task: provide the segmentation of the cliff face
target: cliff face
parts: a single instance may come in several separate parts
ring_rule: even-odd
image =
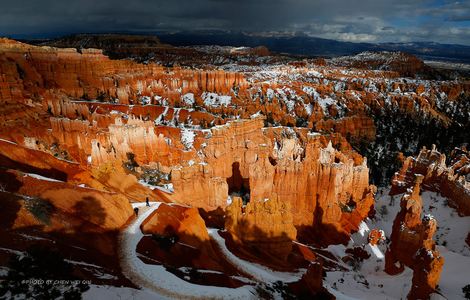
[[[221,71],[192,71],[175,68],[170,75],[163,68],[154,64],[146,65],[138,64],[128,60],[111,60],[98,49],[84,49],[79,52],[75,49],[66,48],[62,49],[47,47],[38,47],[20,43],[6,39],[0,39],[0,45],[1,53],[0,57],[2,74],[0,88],[3,102],[16,101],[20,99],[30,99],[37,100],[42,96],[45,90],[53,89],[64,93],[70,97],[88,99],[115,99],[124,104],[135,101],[142,96],[152,97],[155,95],[175,101],[175,90],[181,86],[183,94],[192,91],[203,91],[228,92],[234,86],[244,86],[243,76],[238,73],[228,73]],[[162,94],[165,86],[171,87],[168,91]]]
[[[98,50],[82,50],[36,47],[4,39],[0,42],[2,65],[2,102],[16,106],[22,102],[39,115],[40,130],[24,127],[21,135],[11,136],[11,131],[5,130],[3,135],[31,148],[76,161],[85,168],[90,168],[100,181],[109,188],[134,196],[128,188],[119,189],[115,174],[131,155],[137,167],[131,172],[141,172],[140,166],[150,165],[170,175],[175,194],[168,196],[177,201],[211,210],[226,207],[228,195],[246,196],[251,201],[267,200],[289,202],[295,225],[303,231],[323,223],[333,232],[338,231],[343,238],[367,215],[373,204],[373,189],[369,186],[368,170],[363,159],[352,151],[348,143],[343,138],[309,135],[306,130],[264,129],[263,118],[232,122],[228,125],[214,126],[228,122],[224,115],[238,115],[248,118],[263,107],[276,119],[295,122],[294,111],[316,122],[325,116],[338,114],[336,105],[325,111],[316,97],[324,97],[333,88],[329,85],[317,91],[296,87],[292,90],[274,85],[260,89],[268,95],[264,105],[260,101],[262,94],[254,95],[243,73],[175,68],[167,69],[153,64],[143,65],[124,60],[110,60]],[[320,130],[352,131],[354,136],[372,139],[374,134],[373,125],[367,117],[353,117],[318,125]],[[312,95],[312,99],[305,98],[292,106],[289,99],[297,94]],[[343,153],[328,145],[328,139],[333,139],[336,146],[348,152]],[[13,121],[13,115],[5,114],[5,123]],[[98,101],[77,101],[76,99],[98,99]],[[239,106],[246,105],[247,109],[240,111]],[[203,106],[205,110],[193,110]],[[364,108],[357,104],[358,111]],[[213,127],[205,131],[204,126]],[[311,110],[317,113],[305,114]],[[181,105],[187,108],[174,108]]]
[[[262,120],[255,119],[247,121],[239,121],[211,130],[211,137],[204,142],[205,146],[201,149],[199,159],[191,165],[173,169],[171,175],[175,192],[174,197],[186,204],[199,206],[209,210],[227,206],[230,201],[227,197],[236,196],[243,197],[245,201],[256,202],[267,200],[277,202],[288,203],[293,216],[294,225],[303,229],[324,225],[333,230],[337,230],[340,236],[356,229],[361,220],[368,214],[373,204],[374,187],[368,185],[368,170],[363,159],[352,155],[346,155],[334,149],[326,137],[302,132],[297,133],[293,130],[262,129]]]
[[[430,150],[423,148],[416,158],[412,157],[406,158],[400,171],[396,173],[392,181],[392,185],[391,194],[397,194],[402,192],[410,186],[413,174],[423,174],[423,188],[432,191],[438,192],[449,199],[449,204],[455,207],[459,213],[465,216],[470,215],[470,184],[467,178],[470,171],[470,157],[467,149],[455,149],[451,154],[449,159],[450,161],[449,165],[446,164],[446,155],[439,153],[434,147]]]
[[[423,180],[423,175],[417,175],[414,186],[403,197],[400,203],[401,209],[394,221],[391,239],[391,244],[386,254],[386,258],[385,271],[390,274],[396,274],[402,272],[405,265],[414,270],[413,271],[412,287],[407,299],[424,299],[429,298],[430,294],[434,291],[439,281],[442,268],[444,264],[444,259],[436,249],[433,237],[437,227],[437,222],[432,216],[426,215],[421,220],[422,208],[422,200],[420,196],[420,186]]]

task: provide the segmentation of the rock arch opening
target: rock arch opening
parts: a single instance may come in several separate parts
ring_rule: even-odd
[[[248,203],[250,199],[250,189],[249,178],[242,177],[240,170],[240,166],[239,162],[234,162],[232,165],[232,176],[227,179],[228,189],[228,193],[230,197],[237,196],[242,198],[244,204]]]

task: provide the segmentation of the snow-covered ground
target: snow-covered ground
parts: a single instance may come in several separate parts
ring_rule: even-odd
[[[133,300],[137,299],[142,300],[167,299],[171,299],[160,295],[156,296],[156,294],[149,290],[145,289],[136,289],[124,287],[120,287],[101,285],[90,285],[90,289],[82,294],[83,300],[110,299]]]
[[[367,237],[370,229],[382,229],[389,239],[392,229],[393,221],[400,208],[401,194],[393,197],[388,196],[388,189],[379,190],[376,200],[376,218],[372,220],[368,219],[362,223],[358,232],[352,235],[348,247],[360,246],[365,245],[364,249],[372,256],[354,267],[349,267],[349,271],[333,270],[327,273],[325,284],[329,291],[335,294],[338,299],[405,299],[410,289],[413,272],[407,267],[403,273],[393,276],[384,273],[384,255],[386,248],[385,244],[374,247],[367,243]],[[470,250],[465,241],[466,236],[470,229],[470,217],[460,217],[454,209],[449,207],[446,199],[432,192],[423,192],[422,196],[423,202],[423,214],[432,214],[438,223],[438,229],[434,239],[439,243],[438,249],[445,260],[438,289],[442,295],[448,299],[463,299],[462,287],[470,283],[469,275],[470,265]],[[341,245],[327,247],[329,251],[339,258],[344,256],[346,247]],[[432,298],[440,298],[435,293]],[[445,248],[442,243],[446,244]]]

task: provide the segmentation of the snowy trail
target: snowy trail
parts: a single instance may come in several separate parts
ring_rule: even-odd
[[[140,226],[147,217],[160,206],[160,202],[151,202],[151,206],[147,208],[144,203],[133,204],[133,207],[139,207],[139,217],[129,225],[122,233],[120,239],[120,259],[123,272],[132,282],[140,287],[150,290],[156,293],[156,298],[160,299],[164,297],[168,297],[182,299],[195,299],[199,298],[210,299],[256,299],[253,287],[245,286],[234,289],[221,287],[205,286],[193,284],[181,279],[168,271],[162,265],[152,265],[146,264],[139,259],[136,251],[137,245],[144,235],[140,230]]]
[[[233,265],[237,267],[242,271],[250,275],[257,280],[261,282],[269,283],[273,283],[277,281],[288,282],[294,282],[299,280],[306,271],[305,269],[302,269],[297,273],[277,272],[270,269],[261,265],[246,261],[239,258],[229,251],[225,244],[225,240],[220,236],[217,229],[208,229],[208,232],[211,238],[216,241],[219,247],[222,251],[226,259]]]

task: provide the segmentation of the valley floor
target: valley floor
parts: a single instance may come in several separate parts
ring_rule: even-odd
[[[376,198],[376,219],[367,219],[362,223],[358,232],[353,234],[348,245],[332,245],[325,249],[336,257],[338,268],[330,267],[324,280],[325,287],[339,299],[405,299],[410,289],[413,272],[408,268],[400,274],[392,276],[383,272],[385,259],[386,243],[373,247],[367,242],[369,230],[382,229],[388,239],[390,237],[393,221],[400,208],[401,195],[388,196],[389,189],[380,189]],[[160,204],[154,202],[149,209],[143,203],[133,204],[140,209],[139,217],[129,225],[122,235],[121,246],[121,261],[126,276],[143,289],[136,289],[93,285],[84,295],[84,299],[113,298],[118,295],[123,299],[145,299],[173,297],[185,298],[190,297],[241,298],[253,298],[255,294],[252,286],[245,286],[236,289],[204,286],[190,283],[167,271],[164,266],[144,264],[139,258],[135,250],[138,242],[143,236],[140,230],[140,225]],[[423,200],[423,212],[434,216],[438,223],[438,229],[435,237],[440,253],[446,258],[439,285],[438,293],[432,295],[432,299],[465,299],[461,288],[470,283],[466,275],[470,269],[470,250],[465,241],[467,232],[470,227],[470,217],[460,217],[453,208],[449,207],[446,199],[432,192],[424,192],[422,196]],[[301,269],[298,274],[275,272],[259,265],[242,260],[231,253],[227,248],[223,239],[215,229],[209,229],[209,234],[217,243],[228,261],[252,276],[257,281],[274,282],[278,280],[297,280],[303,274]],[[347,255],[345,249],[354,247],[361,247],[370,254],[370,258],[360,262],[346,264],[340,259]]]

